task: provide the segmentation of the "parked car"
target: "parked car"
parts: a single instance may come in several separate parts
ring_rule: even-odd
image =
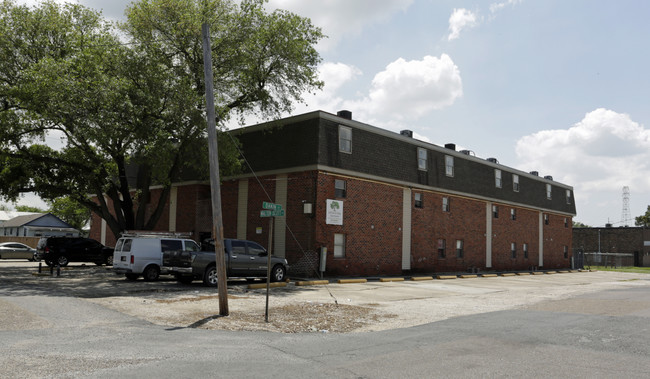
[[[163,253],[164,268],[169,272],[176,275],[178,282],[189,283],[195,280],[202,280],[206,286],[216,286],[218,282],[217,276],[215,247],[212,240],[207,240],[202,245],[204,251],[200,251],[187,253],[171,251]],[[224,239],[224,246],[226,261],[226,276],[231,277],[238,277],[251,279],[256,278],[265,278],[267,274],[268,251],[257,243],[252,241],[232,239]],[[285,280],[289,267],[285,258],[271,256],[271,281],[277,282]]]
[[[5,242],[0,244],[0,259],[26,259],[30,261],[34,261],[35,257],[36,249],[33,248],[22,243],[14,242]]]
[[[53,266],[58,265],[62,267],[67,266],[69,262],[93,262],[98,265],[106,264],[107,266],[112,265],[113,259],[113,248],[107,247],[93,239],[80,237],[43,237],[38,241],[36,258],[44,260],[48,266]]]
[[[186,234],[179,233],[147,232],[133,232],[131,233],[125,233],[116,243],[114,252],[113,269],[117,275],[124,274],[127,279],[134,280],[141,276],[147,281],[154,281],[158,279],[160,274],[168,274],[167,270],[163,268],[162,259],[163,252],[170,251],[184,251],[188,252],[199,251],[200,247],[194,240],[185,237]]]

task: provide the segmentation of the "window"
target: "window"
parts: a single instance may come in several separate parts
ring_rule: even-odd
[[[445,239],[438,239],[438,257],[441,258],[445,258],[446,254],[446,243]]]
[[[346,153],[351,153],[352,143],[352,131],[350,127],[339,126],[339,151]]]
[[[495,172],[495,184],[496,188],[502,188],[502,173],[500,169],[495,169],[494,174]]]
[[[266,249],[265,249],[260,245],[254,242],[248,241],[247,242],[248,253],[252,255],[263,256],[267,255],[266,254]]]
[[[523,255],[524,253],[524,258],[528,259],[528,245],[529,244],[525,243],[522,245]]]
[[[346,182],[343,180],[337,180],[339,179],[335,180],[335,197],[340,198],[345,198],[346,196]]]
[[[343,234],[334,234],[334,258],[344,258],[345,256],[345,235]]]
[[[568,218],[565,217],[564,220],[564,227],[567,228],[568,228]]]
[[[546,184],[546,196],[548,200],[552,199],[552,188],[551,184]]]
[[[564,258],[568,258],[568,246],[563,246],[563,250]]]
[[[511,209],[511,220],[516,220],[516,209],[512,208]]]
[[[416,193],[414,194],[415,202],[415,207],[418,208],[423,208],[423,204],[422,195],[421,193]]]
[[[421,170],[426,171],[427,169],[427,150],[423,148],[417,148],[418,164],[418,169]]]
[[[454,158],[451,156],[445,156],[445,171],[447,176],[452,177],[454,176]]]
[[[549,225],[549,218],[548,214],[544,214],[544,221],[545,225]]]
[[[175,251],[181,251],[183,250],[182,245],[182,241],[180,240],[168,240],[162,239],[161,242],[161,248],[162,252]]]
[[[571,192],[570,190],[566,190],[566,202],[567,204],[571,204]]]
[[[201,250],[197,243],[193,241],[185,241],[185,247],[184,251],[195,252],[201,251]]]
[[[519,175],[513,174],[513,191],[515,192],[519,192]]]
[[[449,198],[447,197],[443,197],[442,200],[442,211],[445,212],[449,212],[450,210]]]
[[[493,216],[494,218],[498,218],[499,217],[498,212],[498,207],[497,205],[493,205],[492,208]]]
[[[463,240],[456,240],[456,257],[459,258],[463,258]]]
[[[516,258],[516,243],[512,242],[511,245],[511,256],[512,258]]]

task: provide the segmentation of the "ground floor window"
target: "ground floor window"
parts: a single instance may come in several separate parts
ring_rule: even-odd
[[[445,239],[438,239],[438,244],[437,242],[438,248],[437,246],[438,253],[438,257],[441,258],[445,258],[446,254],[446,243]]]
[[[334,258],[344,258],[345,256],[345,235],[343,234],[334,234]]]
[[[564,246],[563,248],[564,258],[568,258],[568,246]]]
[[[512,258],[516,258],[516,243],[512,242],[511,245],[511,256]]]
[[[524,243],[522,247],[524,256],[524,258],[528,258],[528,244],[526,243]]]
[[[456,240],[456,254],[457,258],[463,258],[463,240]]]

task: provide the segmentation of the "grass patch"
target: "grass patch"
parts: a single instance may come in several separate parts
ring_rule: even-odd
[[[616,268],[600,266],[590,266],[590,270],[607,271],[624,272],[635,273],[639,273],[650,274],[650,267],[635,267],[631,266],[623,267],[616,267]]]

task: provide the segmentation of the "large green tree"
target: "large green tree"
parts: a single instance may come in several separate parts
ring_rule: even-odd
[[[102,217],[115,235],[127,229],[152,229],[161,216],[173,182],[184,176],[207,177],[207,159],[201,31],[202,22],[210,23],[218,124],[229,119],[233,111],[240,115],[252,112],[268,118],[289,110],[305,91],[320,88],[316,68],[320,59],[314,47],[323,34],[306,19],[284,11],[265,12],[263,0],[244,0],[238,3],[230,0],[144,0],[127,7],[127,20],[119,32],[97,12],[75,4],[62,5],[49,1],[34,7],[16,5],[13,1],[4,0],[0,5],[0,196],[11,201],[24,192],[34,192],[49,201],[65,196]],[[220,157],[222,174],[237,170],[239,161],[232,141],[220,132]],[[149,190],[155,184],[162,187],[162,195],[154,200]]]
[[[646,210],[645,214],[636,217],[635,220],[635,225],[638,226],[650,227],[650,205],[649,205]]]

